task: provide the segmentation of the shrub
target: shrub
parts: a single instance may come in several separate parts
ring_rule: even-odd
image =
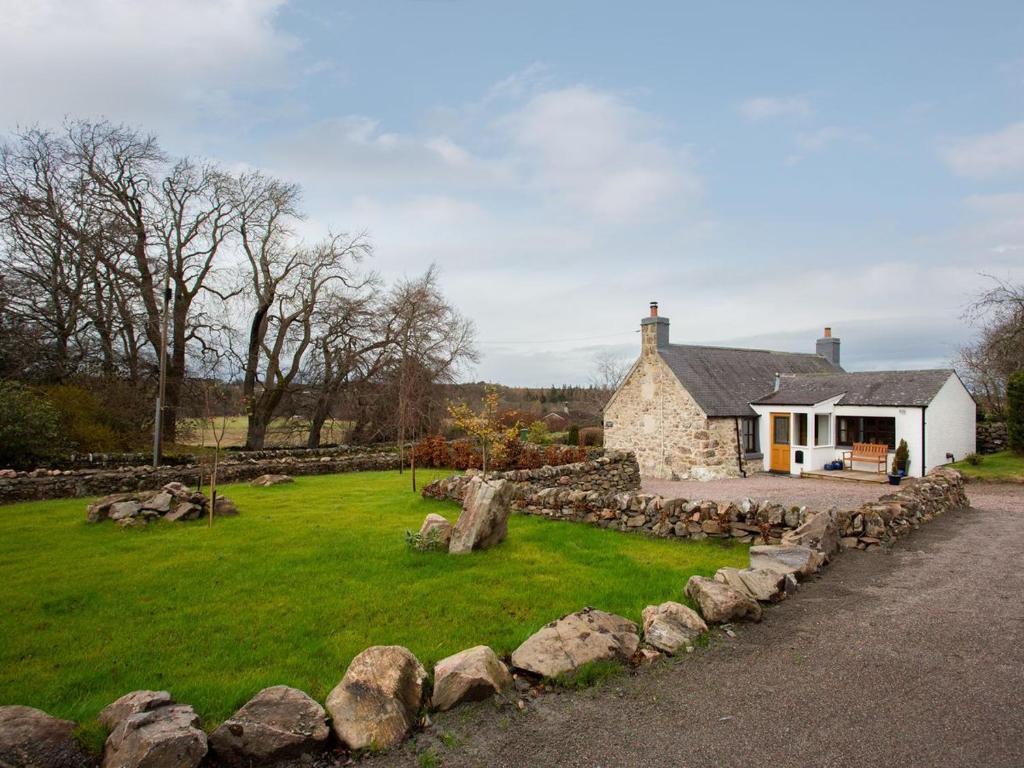
[[[1015,373],[1010,377],[1007,384],[1006,411],[1006,420],[1008,443],[1010,450],[1019,454],[1024,454],[1024,370]]]
[[[93,390],[74,385],[55,385],[45,388],[46,395],[59,413],[69,447],[79,452],[110,452],[129,449],[130,441],[116,429],[108,416],[108,411]]]
[[[549,431],[547,425],[542,421],[537,420],[530,424],[529,429],[528,438],[529,442],[539,445],[543,445],[549,441],[550,437]]]
[[[501,412],[498,417],[498,421],[501,426],[508,428],[516,428],[531,423],[535,418],[532,414],[516,409],[510,409]]]
[[[603,445],[603,428],[599,427],[586,427],[580,430],[580,445],[585,446],[592,446],[599,447]]]
[[[418,466],[440,468],[452,466],[448,443],[444,437],[439,435],[433,435],[421,439],[414,447],[415,460]]]
[[[567,431],[566,441],[569,445],[580,446],[580,431],[578,425],[572,424]]]
[[[443,551],[447,549],[447,543],[443,537],[441,531],[437,527],[429,529],[426,533],[421,533],[417,531],[406,530],[405,535],[406,544],[410,548],[420,552]]]
[[[901,470],[906,471],[908,467],[909,457],[909,448],[905,440],[901,439],[894,453],[893,466],[893,471]]]
[[[976,453],[971,453],[965,457],[965,461],[972,466],[977,466],[983,463],[983,458],[980,454]]]
[[[16,466],[27,467],[39,461],[48,459],[61,454],[65,442],[61,427],[60,415],[52,403],[41,394],[17,382],[3,381],[0,385],[0,466]]]

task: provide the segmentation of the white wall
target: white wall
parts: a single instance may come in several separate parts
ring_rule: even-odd
[[[838,397],[811,407],[795,406],[752,406],[759,415],[761,447],[764,455],[764,470],[770,470],[770,413],[808,413],[808,446],[791,445],[791,474],[798,475],[802,469],[811,470],[822,469],[825,463],[842,457],[844,451],[850,449],[835,445],[836,433],[835,416],[891,417],[895,419],[897,446],[901,439],[906,440],[910,454],[910,476],[922,476],[922,409],[917,407],[855,406],[834,405]],[[814,446],[813,422],[816,413],[827,413],[832,415],[832,431],[830,444],[826,446]],[[804,462],[801,466],[795,463],[796,450],[804,450]],[[856,469],[869,470],[869,465],[857,463]],[[796,440],[795,418],[790,423]],[[890,465],[893,454],[890,450]]]
[[[951,375],[925,411],[925,445],[927,470],[949,462],[945,455],[950,452],[957,461],[976,451],[976,404],[956,373]]]

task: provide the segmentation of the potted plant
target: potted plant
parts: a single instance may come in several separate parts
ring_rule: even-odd
[[[895,451],[893,463],[893,469],[897,471],[901,476],[906,476],[909,469],[909,449],[905,440],[901,439]]]

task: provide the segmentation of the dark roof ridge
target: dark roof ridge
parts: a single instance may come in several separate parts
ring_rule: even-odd
[[[792,355],[808,357],[816,357],[827,360],[825,357],[815,352],[797,352],[748,347],[737,347],[709,344],[697,344],[687,343],[683,344],[675,343],[669,343],[666,348],[690,348],[709,349],[744,352],[759,352],[777,355]],[[665,348],[658,348],[659,353]]]

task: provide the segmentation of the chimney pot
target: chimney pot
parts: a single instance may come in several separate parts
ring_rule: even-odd
[[[650,304],[650,317],[658,317],[658,302],[653,300]]]
[[[831,338],[832,334],[832,330],[831,327],[825,327],[824,330],[824,337],[827,338]]]

